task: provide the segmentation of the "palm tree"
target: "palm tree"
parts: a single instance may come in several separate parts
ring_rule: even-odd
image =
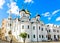
[[[23,32],[25,33],[21,33],[19,36],[23,38],[24,43],[25,43],[26,37],[27,37],[27,33]]]

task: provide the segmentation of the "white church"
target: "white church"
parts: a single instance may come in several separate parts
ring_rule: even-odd
[[[35,41],[33,42],[42,41],[54,40],[58,40],[60,37],[60,26],[59,25],[49,24],[43,24],[45,23],[40,20],[40,15],[38,14],[37,13],[36,17],[32,18],[29,17],[31,16],[29,11],[25,9],[23,9],[19,11],[20,17],[21,18],[17,18],[13,19],[10,15],[7,19],[3,19],[2,24],[2,28],[6,29],[5,30],[5,38],[6,36],[9,37],[8,31],[9,33],[10,29],[12,31],[12,35],[16,37],[14,38],[16,38],[18,42],[23,42],[22,38],[19,36],[20,33],[25,32],[28,34],[26,40],[26,42],[31,42]],[[8,39],[9,41],[9,38]]]

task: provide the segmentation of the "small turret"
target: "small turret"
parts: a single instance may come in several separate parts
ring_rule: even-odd
[[[20,18],[24,16],[25,16],[25,9],[21,9],[23,10],[19,11],[20,15]]]
[[[21,9],[23,10],[19,11],[20,15],[20,19],[22,17],[28,17],[29,19],[30,13],[27,9]]]
[[[37,14],[36,19],[37,20],[39,21],[40,20],[40,16],[41,15]]]

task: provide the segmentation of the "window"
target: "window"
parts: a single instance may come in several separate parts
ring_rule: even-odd
[[[41,30],[43,31],[43,27]]]
[[[24,29],[24,25],[22,25],[22,29]]]
[[[29,34],[28,33],[28,38],[30,38]]]
[[[59,35],[58,35],[57,36],[59,39],[60,37]]]
[[[34,22],[31,22],[32,25]]]
[[[35,38],[35,35],[33,35],[33,38]]]
[[[54,38],[56,38],[56,35],[54,35]]]
[[[39,29],[40,31],[40,27],[39,25]]]
[[[55,28],[54,30],[53,28],[53,32],[56,32]]]
[[[47,34],[46,37],[47,39]]]
[[[10,25],[11,27],[11,24]]]
[[[29,30],[29,26],[28,24],[28,28]]]
[[[42,37],[43,38],[44,38],[43,34]]]
[[[41,38],[41,35],[39,35],[39,38]]]
[[[33,26],[33,30],[35,30],[35,26]]]
[[[51,32],[51,30],[48,31]]]
[[[23,20],[22,22],[24,22]]]
[[[56,31],[59,33],[59,30]]]
[[[12,26],[12,24],[10,23],[8,23],[8,26]]]

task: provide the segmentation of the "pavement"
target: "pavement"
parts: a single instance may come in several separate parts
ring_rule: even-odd
[[[60,43],[60,41],[55,42],[57,41],[53,42],[55,41],[51,42],[28,42],[31,43]],[[4,41],[0,40],[0,43],[11,43],[7,41]],[[22,43],[20,42],[11,42],[14,43]]]

